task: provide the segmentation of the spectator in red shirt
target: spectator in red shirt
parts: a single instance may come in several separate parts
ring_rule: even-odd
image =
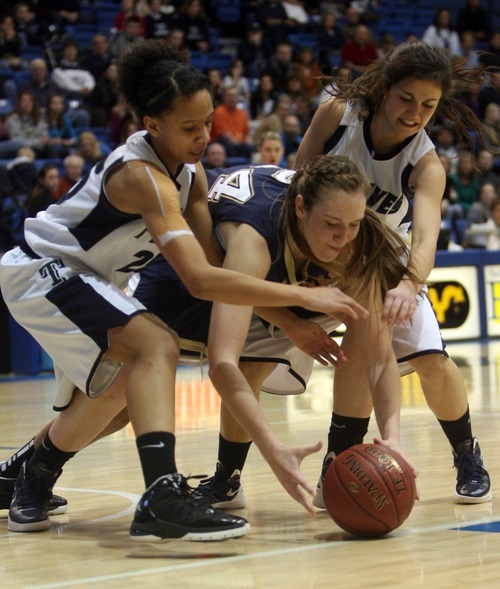
[[[371,40],[371,34],[368,28],[364,25],[358,25],[355,30],[353,38],[346,41],[342,47],[341,52],[342,61],[344,66],[349,68],[352,72],[353,78],[357,77],[364,73],[370,64],[378,58],[376,45]]]
[[[251,132],[250,124],[248,115],[246,111],[238,106],[239,94],[239,89],[235,86],[229,86],[223,89],[222,96],[222,103],[215,108],[212,123],[211,140],[217,140],[225,146],[228,157],[241,157],[250,158],[253,151],[253,147],[250,136]]]

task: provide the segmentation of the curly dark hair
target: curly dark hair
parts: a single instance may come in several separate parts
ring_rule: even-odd
[[[202,90],[210,91],[209,79],[197,69],[188,64],[185,56],[168,48],[163,41],[150,40],[137,45],[121,57],[118,63],[118,74],[117,89],[141,121],[146,116],[159,116],[172,110],[174,99],[179,96],[188,97]]]
[[[467,59],[457,59],[452,62],[442,49],[420,42],[405,42],[393,49],[384,59],[373,62],[363,75],[351,82],[345,82],[336,78],[330,79],[332,86],[330,93],[359,109],[359,119],[364,120],[379,109],[386,93],[390,88],[405,79],[412,79],[433,81],[441,88],[442,94],[434,115],[429,124],[430,129],[436,118],[449,121],[454,124],[458,143],[461,148],[474,146],[477,138],[486,146],[487,136],[481,121],[471,109],[453,96],[457,84],[467,84],[474,80],[484,82],[486,72],[469,68]]]

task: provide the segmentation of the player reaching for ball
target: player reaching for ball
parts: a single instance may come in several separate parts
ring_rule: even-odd
[[[365,313],[362,307],[339,290],[322,287],[307,289],[262,280],[210,265],[200,242],[214,258],[212,232],[206,197],[206,179],[200,162],[209,139],[213,107],[207,78],[160,42],[147,42],[129,51],[119,63],[118,87],[145,127],[90,170],[61,200],[25,223],[25,243],[2,256],[0,271],[2,294],[12,315],[52,357],[58,373],[61,412],[29,460],[21,466],[9,512],[9,530],[22,532],[49,529],[48,509],[54,483],[67,460],[96,437],[126,403],[136,440],[146,488],[131,525],[131,536],[141,539],[184,538],[190,540],[215,540],[246,535],[249,523],[194,500],[184,476],[177,472],[175,461],[175,375],[179,351],[178,337],[140,302],[122,291],[129,277],[161,254],[171,263],[191,293],[209,300],[219,300],[231,304],[280,306],[297,304],[323,313],[346,313],[352,317]],[[126,385],[124,398],[115,395],[111,384],[121,372]],[[303,457],[316,448],[290,449],[290,455]],[[9,477],[11,462],[1,468],[4,483]]]
[[[325,155],[296,173],[274,166],[251,166],[235,169],[210,171],[209,209],[219,237],[225,249],[224,266],[273,282],[284,282],[311,287],[319,283],[341,288],[370,308],[370,314],[359,313],[358,320],[346,313],[335,319],[320,313],[308,313],[303,309],[257,309],[263,320],[252,314],[251,306],[214,305],[192,297],[170,265],[160,257],[141,272],[134,297],[178,334],[182,351],[204,351],[207,336],[211,377],[222,398],[219,461],[215,477],[199,485],[197,495],[208,495],[210,502],[218,502],[221,495],[233,507],[242,507],[244,497],[239,478],[252,438],[287,491],[308,509],[312,509],[305,493],[313,491],[300,472],[300,461],[318,446],[290,449],[276,439],[258,401],[261,389],[279,393],[302,392],[307,384],[315,359],[339,366],[353,382],[364,377],[369,381],[382,438],[388,444],[399,449],[400,382],[387,324],[381,321],[383,293],[398,282],[405,268],[399,259],[406,249],[405,243],[366,208],[367,182],[361,170],[346,157]],[[354,353],[346,359],[328,333],[339,324],[339,318],[347,324],[346,339]],[[86,401],[87,409],[96,401]],[[361,363],[355,356],[368,360]]]
[[[472,433],[465,383],[457,365],[448,357],[431,304],[421,289],[433,266],[441,218],[440,204],[445,186],[445,171],[425,130],[437,116],[453,123],[462,144],[470,143],[473,135],[484,139],[484,130],[480,121],[470,109],[452,96],[456,81],[480,77],[480,72],[466,68],[463,61],[451,63],[442,50],[419,42],[401,44],[382,60],[376,62],[360,77],[350,84],[336,79],[332,86],[332,97],[318,108],[298,150],[296,165],[298,169],[320,153],[346,154],[363,167],[372,186],[367,204],[390,225],[405,235],[411,223],[412,231],[411,252],[407,267],[422,279],[416,282],[407,275],[385,295],[383,318],[394,326],[393,344],[402,375],[416,370],[428,404],[438,419],[451,445],[454,465],[457,469],[456,500],[462,503],[479,503],[491,500],[490,479],[484,466],[480,448]],[[324,507],[321,494],[322,477],[331,460],[350,445],[361,443],[368,427],[370,413],[367,406],[364,411],[356,411],[354,406],[342,408],[343,399],[349,399],[353,387],[339,372],[335,375],[334,404],[326,454],[314,504]],[[356,395],[370,399],[366,384],[356,389]],[[410,220],[410,198],[413,211]]]

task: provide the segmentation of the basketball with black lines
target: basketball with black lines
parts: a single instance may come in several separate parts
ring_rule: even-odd
[[[346,531],[360,537],[380,537],[399,527],[410,516],[416,497],[416,486],[413,470],[402,456],[385,446],[378,444],[358,444],[339,454],[333,461],[326,472],[323,484],[323,496],[327,510],[336,524]]]

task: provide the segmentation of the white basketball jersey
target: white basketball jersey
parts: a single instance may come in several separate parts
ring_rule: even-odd
[[[130,275],[147,265],[159,252],[144,224],[141,216],[125,213],[118,210],[109,202],[104,189],[105,180],[109,172],[120,164],[135,160],[149,161],[158,167],[173,180],[179,190],[179,204],[181,212],[186,207],[195,172],[195,166],[187,164],[180,166],[173,177],[155,152],[144,130],[132,135],[123,146],[118,147],[106,158],[94,166],[88,175],[82,178],[62,199],[34,218],[27,219],[25,225],[25,240],[33,253],[42,258],[60,258],[73,268],[91,272],[116,285],[124,288]]]
[[[325,144],[324,153],[347,155],[362,167],[372,187],[368,200],[368,205],[392,227],[402,232],[407,231],[411,221],[410,200],[415,194],[409,185],[409,177],[415,165],[426,154],[435,147],[424,129],[400,144],[396,149],[389,153],[381,155],[376,154],[373,148],[369,131],[370,119],[363,121],[358,120],[358,111],[347,104],[340,125],[331,137]]]

